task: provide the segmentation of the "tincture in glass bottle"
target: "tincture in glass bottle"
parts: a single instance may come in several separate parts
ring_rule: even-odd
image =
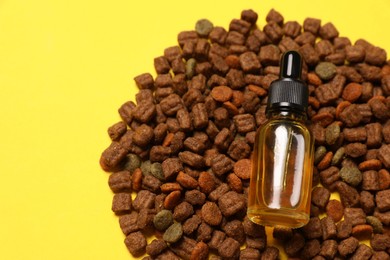
[[[266,110],[267,121],[257,130],[252,159],[252,166],[247,215],[252,221],[261,225],[274,226],[282,226],[297,228],[305,225],[309,221],[312,183],[313,159],[314,142],[311,134],[306,126],[308,101],[308,86],[301,80],[302,64],[302,59],[299,53],[295,51],[288,51],[282,55],[280,67],[280,78],[271,83]]]

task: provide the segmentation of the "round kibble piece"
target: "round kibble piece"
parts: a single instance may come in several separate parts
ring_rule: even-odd
[[[353,186],[356,186],[360,184],[362,180],[362,174],[358,168],[354,167],[342,167],[339,173],[341,178],[347,183]]]
[[[344,157],[345,149],[344,147],[340,147],[335,153],[332,159],[331,164],[332,165],[337,165],[341,162]]]
[[[196,22],[195,29],[198,34],[203,37],[207,37],[212,30],[213,28],[213,23],[211,22],[207,19],[201,19]]]
[[[229,101],[233,94],[233,90],[229,87],[225,86],[215,86],[211,91],[211,95],[216,101],[223,102]]]
[[[212,226],[216,226],[220,224],[222,220],[222,214],[216,203],[212,202],[206,202],[202,207],[201,212],[203,220],[208,224]]]
[[[165,179],[162,168],[162,165],[161,164],[156,162],[157,163],[153,163],[150,167],[150,172],[153,176],[162,181]]]
[[[316,150],[315,149],[314,158],[314,164],[317,164],[323,159],[327,152],[327,150],[325,146],[318,146]]]
[[[194,76],[195,72],[195,68],[197,63],[195,59],[193,58],[189,58],[191,59],[188,59],[185,65],[185,74],[187,78],[187,79],[191,79]]]
[[[366,219],[367,223],[372,226],[374,234],[375,233],[383,233],[384,230],[382,222],[376,217],[374,216],[367,216]]]
[[[325,136],[326,142],[328,145],[332,145],[338,140],[340,133],[340,128],[339,124],[335,123],[333,123],[326,128]]]
[[[179,223],[174,223],[166,230],[163,236],[164,241],[168,242],[169,243],[174,243],[176,242],[182,237],[183,233],[182,225]]]
[[[323,80],[327,80],[325,81],[332,79],[335,75],[337,71],[337,67],[332,63],[328,62],[320,62],[315,68],[315,73]]]
[[[208,259],[209,252],[209,248],[206,243],[203,242],[203,241],[199,241],[201,242],[197,243],[193,250],[191,254],[190,260],[204,260]]]
[[[174,221],[172,212],[168,210],[162,210],[156,214],[153,219],[153,223],[156,229],[161,231],[165,230],[170,226],[172,225]]]
[[[318,163],[317,167],[319,170],[323,170],[327,169],[330,165],[333,157],[333,152],[330,151],[326,153],[322,160]]]
[[[249,159],[239,159],[234,165],[234,172],[239,178],[244,179],[248,179],[250,178],[251,168],[251,160]]]
[[[140,157],[138,155],[130,153],[130,154],[127,155],[127,160],[126,164],[124,168],[128,170],[129,170],[132,174],[134,170],[140,167],[142,162]]]
[[[206,172],[201,172],[198,180],[199,186],[201,191],[207,194],[213,191],[215,187],[215,182],[213,177],[210,173]]]
[[[164,201],[164,208],[168,209],[172,209],[179,203],[181,196],[181,192],[180,190],[176,190],[174,191],[173,191],[167,195]]]
[[[352,103],[359,99],[359,98],[362,94],[363,87],[360,84],[352,82],[345,86],[344,91],[343,89],[342,97],[343,99]]]
[[[151,160],[146,160],[148,161],[144,161],[142,162],[140,167],[143,175],[146,176],[151,174],[151,165],[152,165],[150,161]]]
[[[333,199],[334,200],[329,200],[328,204],[326,206],[326,211],[327,215],[333,219],[335,223],[339,222],[342,218],[344,213],[344,208],[341,202]]]

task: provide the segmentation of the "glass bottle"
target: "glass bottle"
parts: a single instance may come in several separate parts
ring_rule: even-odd
[[[310,214],[313,162],[314,141],[312,136],[305,124],[307,119],[308,93],[308,87],[301,81],[302,59],[299,53],[295,51],[288,51],[281,57],[280,74],[280,79],[273,82],[270,87],[266,113],[268,121],[257,130],[252,160],[252,166],[247,213],[249,218],[257,224],[271,226],[282,226],[297,228],[305,225],[309,220]]]

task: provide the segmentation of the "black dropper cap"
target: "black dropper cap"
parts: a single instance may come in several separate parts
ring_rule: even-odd
[[[309,94],[307,85],[301,80],[302,66],[302,56],[296,51],[287,51],[282,56],[280,64],[280,78],[271,83],[270,87],[266,111],[267,115],[271,111],[276,109],[279,110],[296,110],[303,113],[306,113],[308,105],[308,98]]]

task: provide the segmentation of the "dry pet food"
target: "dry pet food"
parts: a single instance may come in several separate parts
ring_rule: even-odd
[[[278,11],[271,9],[266,16],[266,22],[259,22],[257,13],[252,10],[244,10],[238,18],[232,19],[227,28],[216,25],[208,19],[199,19],[192,28],[177,34],[178,45],[168,47],[153,61],[155,72],[146,72],[133,78],[139,90],[133,101],[128,101],[118,108],[120,119],[107,128],[111,144],[101,153],[100,166],[109,173],[108,184],[113,192],[112,211],[119,216],[120,227],[124,234],[125,244],[133,256],[148,259],[209,259],[259,259],[279,259],[281,252],[293,259],[389,259],[390,247],[390,64],[385,50],[363,39],[352,42],[330,22],[324,23],[318,18],[306,18],[302,25],[295,21],[286,21]],[[315,140],[315,160],[314,164],[311,218],[307,225],[298,229],[274,228],[272,233],[278,244],[267,244],[265,228],[252,223],[246,216],[247,200],[251,162],[250,158],[255,140],[255,131],[267,120],[265,113],[269,87],[272,81],[278,78],[280,57],[286,50],[297,50],[304,59],[302,78],[309,88],[308,124]],[[338,192],[340,200],[330,196]]]

